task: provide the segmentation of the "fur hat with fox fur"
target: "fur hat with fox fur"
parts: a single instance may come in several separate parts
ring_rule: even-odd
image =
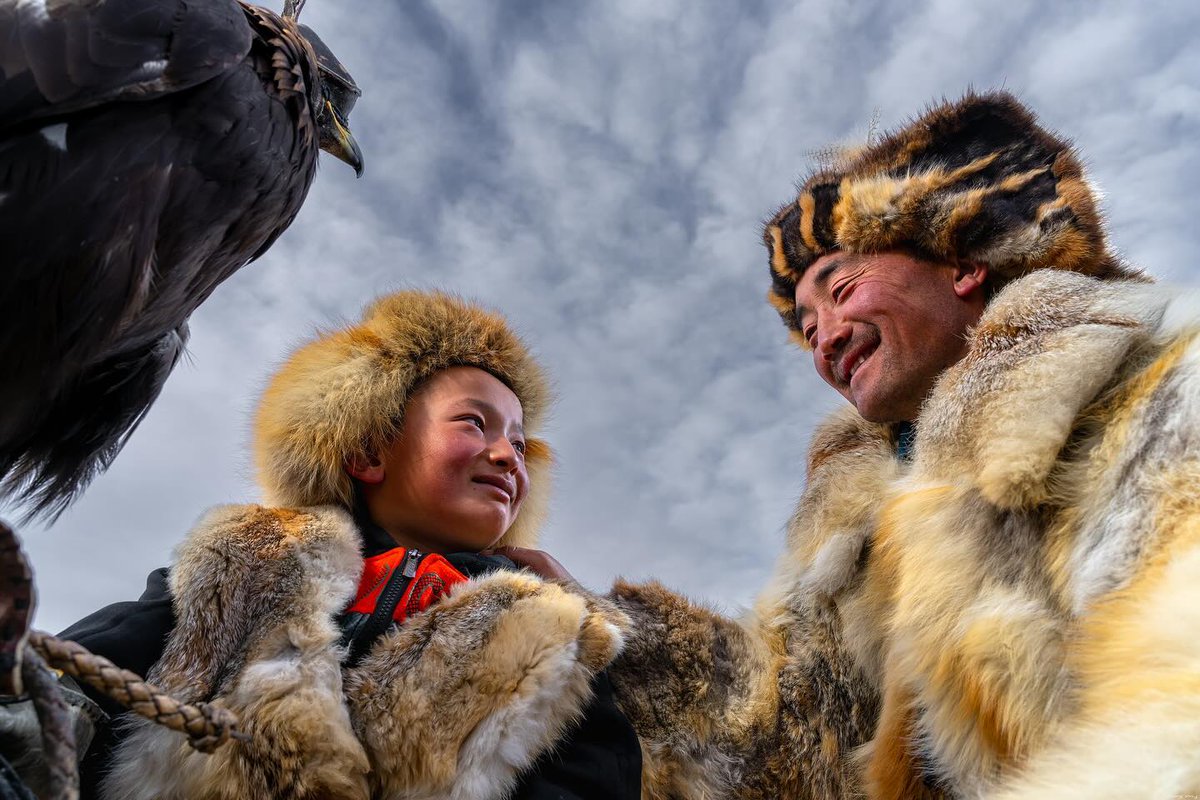
[[[1109,250],[1096,194],[1086,179],[1080,158],[1069,143],[1041,127],[1033,113],[1007,92],[995,91],[937,105],[909,124],[863,148],[837,154],[802,183],[797,200],[783,207],[765,226],[764,240],[769,252],[773,286],[768,298],[795,335],[799,335],[793,295],[801,275],[810,264],[828,252],[872,253],[900,248],[937,262],[979,261],[986,264],[1000,283],[1040,268],[1057,268],[1103,278],[1127,278],[1139,275]]]
[[[379,298],[367,307],[360,323],[322,334],[294,352],[272,378],[259,403],[254,431],[257,474],[269,504],[285,506],[353,505],[354,488],[345,466],[352,454],[380,452],[399,434],[408,397],[430,376],[452,366],[473,366],[489,372],[510,388],[521,402],[526,432],[526,461],[531,487],[516,521],[499,544],[532,547],[546,510],[552,456],[549,446],[537,436],[552,398],[547,378],[526,347],[501,316],[449,295],[436,292],[402,291]]]

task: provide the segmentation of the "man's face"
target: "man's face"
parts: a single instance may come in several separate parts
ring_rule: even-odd
[[[799,321],[819,375],[855,406],[864,419],[879,422],[913,421],[938,376],[966,353],[966,330],[980,318],[985,302],[983,287],[987,267],[975,264],[957,266],[923,261],[901,252],[860,255],[835,252],[817,259],[804,273],[794,293]]]

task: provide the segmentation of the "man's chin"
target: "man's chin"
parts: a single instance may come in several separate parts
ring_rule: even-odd
[[[853,393],[850,400],[862,418],[869,422],[885,424],[909,421],[898,409],[897,404],[888,402],[876,394],[866,390],[862,390]]]
[[[881,401],[879,397],[866,396],[861,399],[857,398],[850,400],[862,418],[869,422],[884,424],[915,421],[919,409],[913,410],[906,404],[895,402]]]
[[[906,420],[893,414],[865,412],[859,408],[859,413],[862,418],[869,422],[881,424],[889,424],[901,422]]]

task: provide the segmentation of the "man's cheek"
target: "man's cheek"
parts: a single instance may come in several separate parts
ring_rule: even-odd
[[[837,391],[844,396],[848,396],[848,388],[836,380],[832,368],[827,364],[825,368],[817,371],[821,378],[826,384]]]
[[[827,368],[829,363],[824,359],[820,357],[816,350],[812,351],[813,366],[819,377],[828,384],[832,385],[831,374]]]

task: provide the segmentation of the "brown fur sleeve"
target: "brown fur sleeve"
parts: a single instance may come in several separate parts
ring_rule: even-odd
[[[612,597],[633,621],[633,629],[624,651],[612,668],[614,685],[623,706],[640,731],[656,740],[699,743],[711,736],[712,729],[726,713],[737,682],[745,677],[736,660],[747,655],[747,636],[735,623],[692,603],[655,582],[639,585],[619,581],[615,586]]]
[[[611,666],[610,673],[617,698],[642,740],[644,760],[643,783],[646,798],[681,796],[724,796],[731,781],[719,734],[724,734],[753,694],[755,678],[764,673],[762,649],[739,624],[692,603],[655,582],[639,585],[619,581],[610,596],[632,621],[624,651]]]
[[[579,717],[591,699],[591,679],[610,662],[622,646],[629,620],[611,604],[522,572],[500,572],[457,586],[449,597],[382,638],[360,665],[346,672],[346,693],[356,729],[370,756],[374,797],[452,797],[458,800],[496,800],[505,796],[521,772],[558,742],[567,727]]]
[[[752,613],[739,620],[723,617],[656,584],[616,584],[612,596],[632,620],[630,639],[610,672],[620,702],[643,740],[643,782],[647,800],[688,797],[764,800],[784,797],[829,799],[855,796],[859,785],[852,753],[870,738],[878,712],[878,693],[867,668],[875,659],[878,619],[851,627],[851,618],[874,618],[874,596],[862,576],[875,515],[889,483],[900,471],[890,427],[867,423],[847,407],[818,429],[808,456],[807,488],[788,529],[788,548]]]
[[[624,651],[610,669],[617,697],[641,737],[644,757],[643,789],[646,800],[699,797],[744,800],[838,800],[856,795],[860,787],[852,754],[871,736],[878,711],[878,696],[843,643],[840,618],[833,604],[817,601],[769,618],[754,613],[741,622],[725,618],[653,583],[642,585],[617,583],[612,596],[631,619],[631,632]]]
[[[192,750],[180,735],[142,720],[133,721],[116,754],[101,795],[109,800],[141,798],[367,798],[367,759],[352,730],[342,695],[342,680],[337,647],[339,632],[332,619],[353,594],[361,567],[357,532],[347,514],[331,507],[297,510],[227,505],[208,512],[179,549],[170,579],[177,620],[163,657],[150,674],[153,681],[189,702],[207,701],[227,707],[238,716],[240,729],[252,737],[249,742],[231,742],[208,756]]]

